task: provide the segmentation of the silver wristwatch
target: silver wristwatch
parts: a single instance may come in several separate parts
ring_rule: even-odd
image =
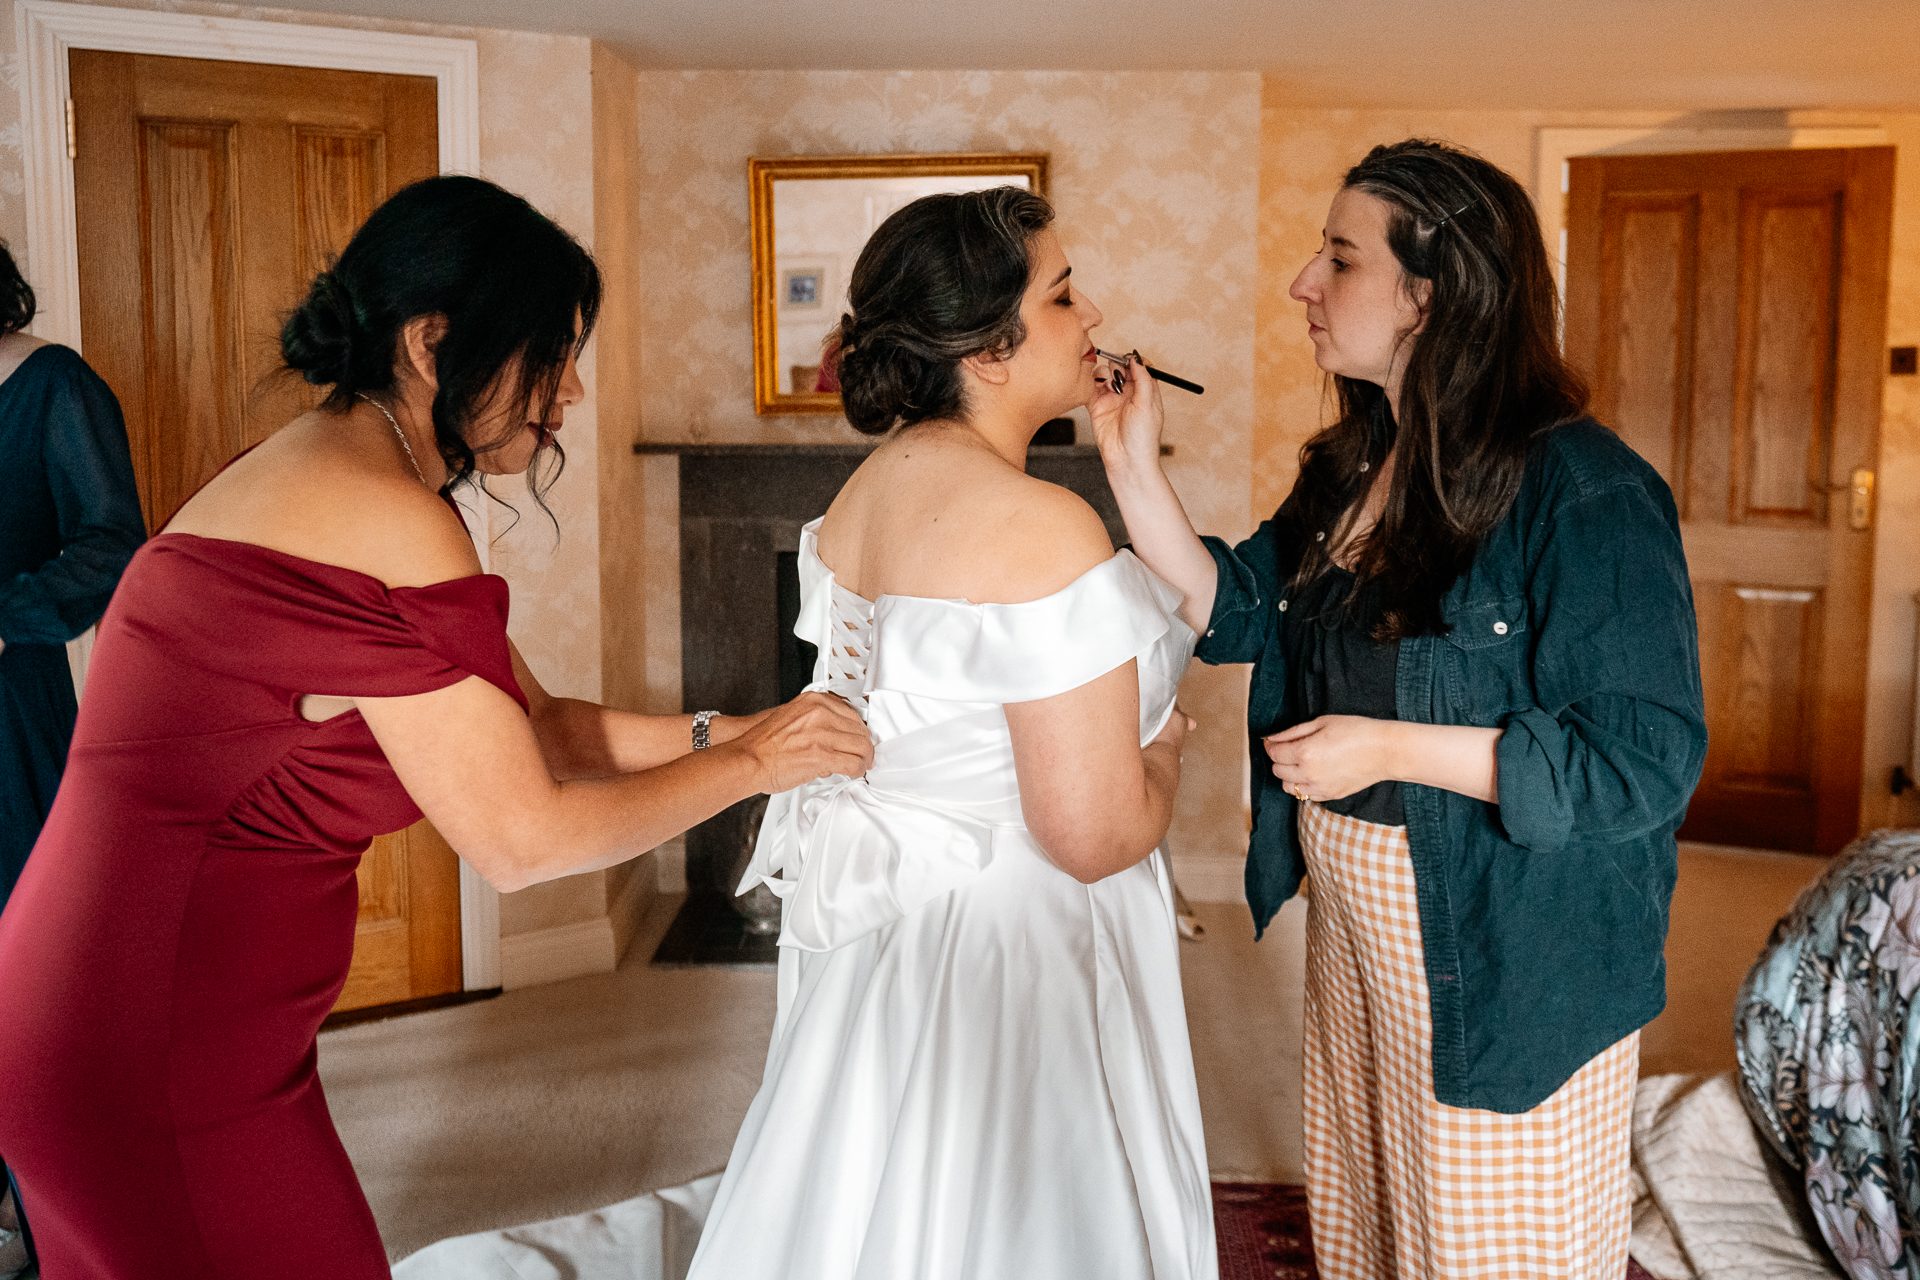
[[[711,719],[720,713],[714,710],[703,710],[694,714],[692,724],[692,749],[696,751],[707,749],[710,745],[709,727]]]

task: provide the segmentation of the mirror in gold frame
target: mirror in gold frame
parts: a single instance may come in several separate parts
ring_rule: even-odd
[[[848,276],[867,238],[888,215],[912,200],[929,194],[1014,185],[1046,196],[1048,159],[1045,154],[962,154],[750,159],[749,166],[752,241],[755,409],[758,414],[836,414],[842,411],[838,392],[818,390],[824,345],[846,308]]]

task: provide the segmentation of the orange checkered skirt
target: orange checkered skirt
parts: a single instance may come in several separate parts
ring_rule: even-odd
[[[1326,1280],[1413,1280],[1496,1277],[1618,1280],[1625,1270],[1630,1229],[1629,1150],[1639,1033],[1624,1038],[1586,1064],[1560,1089],[1531,1111],[1515,1115],[1446,1106],[1435,1098],[1432,1068],[1432,1027],[1414,879],[1405,829],[1366,822],[1308,803],[1300,805],[1300,834],[1311,880],[1308,920],[1304,1081],[1308,1191],[1315,1259]]]

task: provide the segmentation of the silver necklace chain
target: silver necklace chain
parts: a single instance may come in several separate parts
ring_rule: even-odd
[[[364,392],[356,393],[357,397],[376,408],[389,422],[420,482],[425,487],[432,489],[427,482],[404,432],[391,412],[383,405]]]

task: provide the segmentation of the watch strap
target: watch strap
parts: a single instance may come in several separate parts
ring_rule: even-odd
[[[705,710],[694,713],[692,724],[692,749],[696,751],[707,749],[711,745],[710,736],[710,721],[718,712],[714,710]]]

